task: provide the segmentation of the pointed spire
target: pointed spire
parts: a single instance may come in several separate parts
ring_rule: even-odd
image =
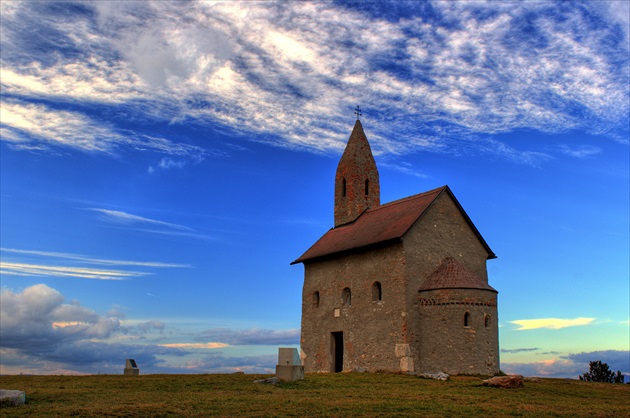
[[[357,119],[343,154],[338,165],[335,180],[335,227],[355,221],[366,209],[380,205],[380,193],[379,176],[369,143],[363,129],[361,122]]]

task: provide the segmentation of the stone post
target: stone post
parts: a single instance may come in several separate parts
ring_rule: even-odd
[[[138,376],[139,374],[139,369],[135,360],[133,359],[126,359],[126,365],[124,371],[124,375],[127,376]]]
[[[276,376],[278,381],[291,382],[305,379],[304,378],[304,367],[301,363],[298,350],[294,348],[279,348],[278,363],[276,367]]]

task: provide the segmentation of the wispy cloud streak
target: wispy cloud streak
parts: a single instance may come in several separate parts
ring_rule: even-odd
[[[185,268],[190,266],[186,264],[169,263],[146,261],[115,260],[95,258],[76,254],[46,251],[30,250],[26,250],[10,248],[0,248],[0,252],[37,256],[83,261],[91,264],[104,265],[137,266],[163,268]]]
[[[88,210],[99,213],[104,221],[112,224],[121,225],[139,231],[156,234],[187,237],[201,239],[211,239],[211,237],[200,233],[194,229],[183,225],[148,218],[132,214],[122,211],[99,208],[88,208]]]
[[[206,343],[178,343],[160,344],[164,347],[176,348],[199,349],[210,349],[223,348],[228,347],[228,344],[216,342],[210,342]]]
[[[89,268],[73,267],[68,267],[45,265],[22,263],[17,263],[0,261],[0,274],[27,276],[42,276],[69,277],[104,280],[120,280],[128,278],[142,276],[149,273],[115,270],[105,270]]]
[[[0,253],[3,253],[0,262],[0,274],[7,275],[37,277],[49,276],[56,277],[79,278],[101,280],[123,280],[155,274],[149,269],[166,268],[185,268],[191,266],[183,264],[154,262],[128,261],[93,258],[75,254],[43,251],[14,249],[10,248],[0,248]],[[123,269],[105,269],[93,267],[95,265],[104,265],[124,267],[128,266],[141,267],[150,271],[139,271]],[[7,254],[19,257],[28,258],[27,260],[13,260]],[[69,265],[68,261],[76,261],[83,265]]]
[[[99,208],[90,208],[90,210],[103,214],[106,220],[118,223],[129,224],[144,224],[152,226],[163,227],[171,229],[193,232],[193,229],[185,226],[161,221],[147,218],[131,214],[121,211],[111,210]]]

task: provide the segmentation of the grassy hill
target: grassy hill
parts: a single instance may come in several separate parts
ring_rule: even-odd
[[[406,375],[359,373],[307,375],[304,381],[280,385],[253,384],[254,380],[270,376],[236,374],[232,375],[143,375],[136,377],[118,375],[80,376],[0,376],[0,386],[4,389],[24,390],[27,394],[27,405],[2,408],[0,414],[3,418],[17,416],[109,416],[113,417],[136,416],[257,416],[421,416],[425,417],[464,416],[630,416],[630,385],[594,383],[560,379],[543,379],[533,382],[525,382],[525,387],[520,389],[502,389],[483,387],[479,377],[453,377],[447,382],[428,380]]]

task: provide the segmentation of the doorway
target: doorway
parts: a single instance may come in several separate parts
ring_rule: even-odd
[[[332,369],[335,373],[343,371],[343,355],[344,351],[343,332],[342,331],[338,332],[331,332],[332,354]]]

